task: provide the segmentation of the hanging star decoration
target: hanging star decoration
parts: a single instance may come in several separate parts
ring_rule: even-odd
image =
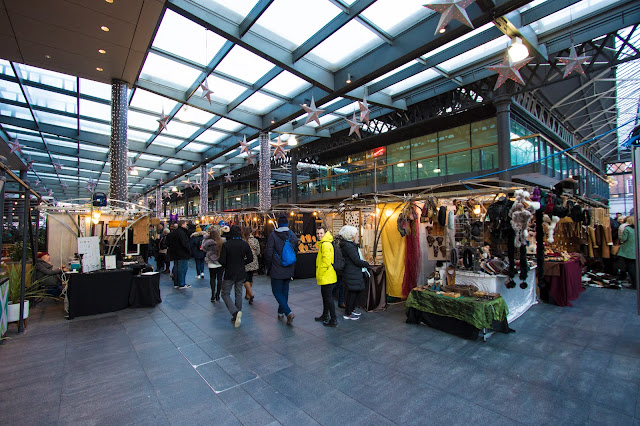
[[[54,168],[54,170],[58,171],[62,171],[62,165],[58,162],[53,162],[52,164]]]
[[[240,145],[240,153],[245,153],[249,154],[249,150],[250,150],[246,139],[246,135],[244,135],[242,141],[239,141]]]
[[[250,165],[255,165],[256,163],[256,155],[254,154],[249,153],[246,158],[247,164]]]
[[[228,172],[225,176],[225,182],[232,182],[232,180],[233,176],[229,173]]]
[[[23,155],[22,150],[25,147],[19,143],[17,137],[13,139],[13,141],[8,142],[9,146],[11,147],[10,149],[10,153],[14,153],[17,152]]]
[[[360,110],[360,122],[364,123],[369,124],[369,116],[370,112],[369,105],[366,99],[366,95],[365,95],[362,102],[358,101],[359,106]]]
[[[162,193],[162,197],[165,198],[169,197],[169,194],[167,190],[163,190]]]
[[[354,133],[358,136],[359,140],[361,138],[360,131],[360,129],[363,125],[364,124],[358,121],[357,120],[355,112],[354,112],[352,121],[346,118],[345,119],[349,124],[350,128],[349,135],[350,136]]]
[[[310,103],[310,107],[305,104],[301,104],[302,107],[308,114],[305,124],[307,124],[311,122],[312,121],[316,121],[317,124],[320,125],[319,114],[323,112],[324,112],[324,110],[316,108],[315,102],[313,96]]]
[[[53,192],[50,188],[48,191],[48,193],[47,191],[49,197],[52,197],[53,196]]]
[[[584,76],[585,74],[584,70],[582,66],[587,61],[591,60],[592,56],[578,56],[575,47],[572,45],[570,49],[569,57],[558,57],[556,58],[560,65],[565,65],[564,73],[563,78],[565,78],[574,71],[578,72]]]
[[[498,89],[503,84],[510,79],[522,85],[525,84],[519,70],[527,64],[534,58],[530,57],[524,59],[524,60],[516,62],[512,62],[507,54],[502,62],[497,65],[487,67],[486,68],[499,74],[494,90]]]
[[[429,4],[425,4],[424,7],[428,8],[436,12],[441,14],[441,16],[434,34],[443,33],[446,27],[452,19],[454,19],[469,27],[474,28],[466,11],[465,8],[475,2],[475,0],[432,0]]]
[[[183,192],[179,190],[176,192],[176,194],[178,197],[182,197],[183,196]]]
[[[136,170],[136,166],[130,161],[132,160],[129,160],[128,168],[128,172],[131,173],[135,171]]]
[[[40,179],[36,179],[34,182],[34,187],[36,188],[40,186],[38,185],[40,185],[42,181]]]
[[[276,141],[277,142],[270,142],[270,143],[275,149],[273,154],[273,158],[276,159],[281,158],[279,159],[286,160],[286,153],[283,147],[287,145],[287,142],[282,141],[280,136],[279,135]]]
[[[66,191],[68,189],[68,185],[65,183],[61,183],[61,185],[62,189]]]
[[[159,124],[158,130],[158,134],[159,133],[167,128],[167,125],[170,119],[170,116],[165,115],[164,108],[162,110],[161,118],[157,120]]]
[[[208,176],[212,179],[210,180],[215,180],[215,170],[212,166],[209,171],[207,172]]]
[[[203,92],[202,97],[208,100],[208,101],[211,106],[212,101],[211,100],[211,96],[214,92],[209,89],[208,86],[206,79],[205,80],[201,85],[200,83],[200,88],[201,88]]]
[[[87,181],[86,188],[87,191],[93,193],[98,183],[91,178],[90,177]]]
[[[32,170],[33,171],[34,160],[33,160],[27,155],[25,159],[25,163],[28,170]]]

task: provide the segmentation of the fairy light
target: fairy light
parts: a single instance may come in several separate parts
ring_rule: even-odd
[[[261,132],[259,136],[260,147],[259,162],[259,207],[261,211],[267,211],[271,210],[271,189],[270,185],[271,175],[271,163],[270,159],[271,153],[269,141],[269,136],[267,132]]]
[[[112,87],[111,135],[110,146],[110,158],[111,162],[110,183],[110,199],[122,201],[127,200],[128,178],[128,152],[127,129],[128,101],[128,90],[126,82],[118,80],[112,80]]]
[[[162,191],[160,187],[159,186],[156,190],[155,195],[155,216],[156,218],[160,218],[162,214]]]
[[[203,220],[204,222],[204,217],[208,212],[208,177],[206,165],[200,166],[200,209],[199,213],[203,216]]]

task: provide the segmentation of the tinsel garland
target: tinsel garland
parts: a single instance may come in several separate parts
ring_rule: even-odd
[[[271,210],[271,189],[270,185],[271,175],[271,152],[268,133],[262,131],[259,136],[260,147],[259,164],[259,209],[264,212]]]
[[[407,297],[412,289],[417,285],[418,276],[421,269],[421,254],[419,238],[419,220],[409,220],[410,234],[405,237],[405,255],[404,260],[405,264],[405,268],[402,286],[402,291],[403,297]]]

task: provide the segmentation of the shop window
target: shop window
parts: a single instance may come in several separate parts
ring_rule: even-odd
[[[414,163],[417,170],[417,179],[434,177],[440,175],[433,171],[438,168],[438,160],[437,156],[438,152],[438,144],[437,133],[422,136],[413,140],[411,153],[413,158],[424,158]]]
[[[496,122],[496,118],[479,121],[471,124],[471,147],[477,147],[484,146],[480,148],[471,151],[472,161],[472,170],[476,171],[497,168],[498,160],[497,133]],[[485,146],[485,145],[495,144],[492,146]]]
[[[438,133],[439,147],[440,153],[446,153],[451,152],[451,154],[445,155],[446,173],[448,175],[471,172],[471,165],[470,136],[470,125],[464,125]]]
[[[387,163],[392,164],[387,172],[387,177],[389,182],[401,182],[411,180],[411,174],[409,164],[406,163],[411,157],[410,143],[404,141],[399,143],[394,144],[387,146]]]
[[[626,180],[626,193],[629,194],[633,194],[634,190],[633,185],[633,180],[634,179],[630,178]]]

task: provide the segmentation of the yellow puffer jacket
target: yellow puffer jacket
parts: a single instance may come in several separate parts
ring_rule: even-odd
[[[327,231],[323,238],[318,243],[319,251],[316,260],[316,272],[317,284],[320,285],[333,284],[337,282],[337,276],[333,267],[334,257],[333,238],[330,232]]]

